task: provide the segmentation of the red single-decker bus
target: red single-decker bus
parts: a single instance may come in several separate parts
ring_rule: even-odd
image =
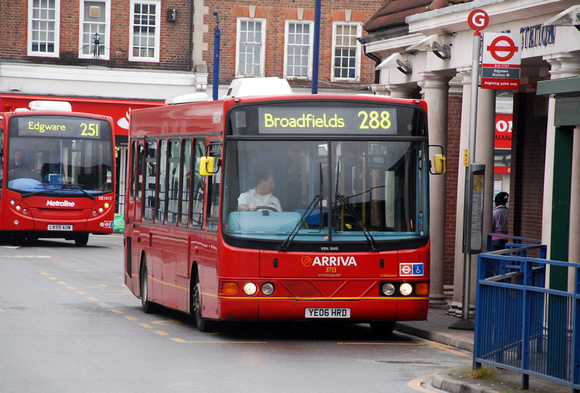
[[[194,314],[199,330],[210,330],[217,321],[313,320],[320,319],[369,323],[378,334],[390,334],[397,320],[425,320],[429,302],[429,211],[428,184],[430,169],[426,103],[421,100],[408,100],[366,95],[309,95],[239,96],[234,92],[223,100],[188,103],[133,111],[131,120],[128,186],[126,194],[125,258],[125,283],[142,302],[143,309],[149,313],[159,305]]]

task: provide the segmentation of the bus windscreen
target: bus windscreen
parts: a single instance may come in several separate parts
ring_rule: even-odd
[[[6,156],[9,160],[7,166],[7,188],[27,193],[25,195],[50,194],[63,194],[82,197],[91,194],[101,194],[113,191],[113,158],[112,149],[113,143],[111,126],[108,121],[89,117],[57,115],[24,115],[11,118],[8,125],[9,137],[8,150]]]

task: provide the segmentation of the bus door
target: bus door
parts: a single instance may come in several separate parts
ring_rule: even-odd
[[[126,273],[131,284],[129,287],[135,286],[135,288],[139,288],[139,270],[140,266],[139,261],[140,245],[138,244],[140,239],[140,226],[135,226],[135,223],[141,222],[142,218],[143,182],[143,170],[144,140],[133,140],[131,145],[130,182],[130,191],[126,197],[125,218],[126,254]]]
[[[222,146],[221,140],[214,140],[208,139],[207,149],[206,151],[207,157],[213,158],[214,166],[209,169],[209,175],[205,175],[205,191],[204,195],[205,213],[205,229],[202,242],[204,244],[203,251],[196,252],[197,257],[198,271],[202,295],[202,302],[204,309],[204,316],[215,316],[218,308],[218,297],[204,296],[204,293],[218,293],[218,276],[217,267],[218,251],[217,242],[218,238],[217,233],[219,221],[220,191],[221,178],[222,172],[221,168]],[[196,172],[200,173],[201,166],[207,169],[201,158],[196,161]]]

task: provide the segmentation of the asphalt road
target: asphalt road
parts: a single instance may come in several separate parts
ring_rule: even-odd
[[[387,341],[373,340],[369,327],[363,324],[303,323],[229,323],[220,325],[219,332],[210,334],[198,332],[190,316],[164,309],[158,314],[143,314],[139,302],[123,284],[123,237],[116,234],[108,236],[91,236],[87,247],[76,247],[73,242],[61,240],[37,241],[15,246],[0,242],[0,393],[157,392],[310,392],[406,392],[426,391],[421,382],[429,381],[434,372],[471,364],[471,354],[399,333]]]

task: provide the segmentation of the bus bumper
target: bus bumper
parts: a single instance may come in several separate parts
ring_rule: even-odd
[[[249,299],[220,297],[219,320],[247,320],[264,321],[287,320],[307,320],[314,319],[339,320],[357,322],[419,320],[426,320],[429,306],[429,298],[378,298],[343,300],[323,300],[260,298]]]

